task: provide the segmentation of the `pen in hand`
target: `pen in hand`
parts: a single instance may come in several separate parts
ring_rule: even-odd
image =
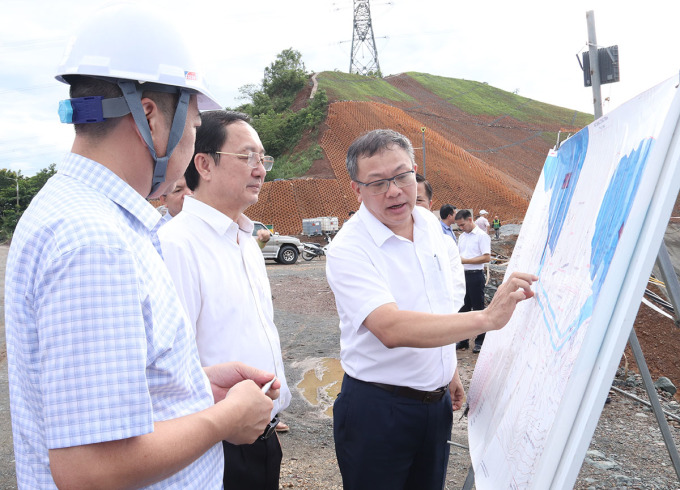
[[[277,378],[275,377],[264,385],[263,385],[261,389],[263,393],[267,393],[271,386]]]

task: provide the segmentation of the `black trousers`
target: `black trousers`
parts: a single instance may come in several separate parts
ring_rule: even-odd
[[[279,490],[279,483],[280,467],[282,459],[282,452],[278,436],[275,434],[265,440],[258,439],[255,443],[251,444],[236,445],[223,441],[225,464],[223,483],[225,490]]]
[[[451,435],[453,415],[450,396],[448,389],[440,401],[428,403],[398,396],[373,385],[345,375],[340,393],[334,404],[334,435],[336,454],[345,490],[440,490],[444,488],[450,447],[447,442]]]
[[[465,271],[466,291],[463,307],[458,311],[462,312],[475,311],[482,311],[485,307],[485,298],[484,294],[485,284],[485,276],[482,270],[475,271]],[[485,333],[480,333],[475,340],[475,344],[481,346],[483,343],[485,337]]]

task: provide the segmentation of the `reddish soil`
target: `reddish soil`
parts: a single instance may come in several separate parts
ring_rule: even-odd
[[[654,381],[663,376],[669,378],[675,386],[680,386],[680,359],[677,354],[680,350],[680,330],[675,324],[673,320],[667,318],[642,303],[639,310],[634,324],[634,328],[646,360],[650,372]],[[632,369],[638,370],[631,349],[627,346],[625,352],[625,358]],[[676,400],[680,401],[680,392],[675,395]]]
[[[331,101],[326,122],[318,132],[319,143],[324,151],[325,157],[314,162],[307,174],[300,179],[265,183],[259,203],[248,209],[249,216],[260,221],[274,224],[281,233],[296,234],[302,231],[302,219],[320,216],[345,217],[349,211],[359,207],[350,189],[344,161],[347,148],[357,136],[372,129],[392,128],[408,136],[416,149],[416,161],[434,188],[434,209],[447,202],[477,211],[483,208],[492,214],[498,214],[504,222],[521,222],[551,144],[542,135],[546,132],[556,132],[560,127],[540,121],[532,125],[509,117],[493,118],[466,114],[447,101],[434,95],[410,77],[404,74],[386,78],[388,82],[412,97],[416,101],[398,103],[377,99],[372,102],[333,101],[333,94],[328,94]],[[311,91],[311,82],[298,94],[292,110],[298,110],[306,105]],[[307,133],[299,144],[298,151],[308,147],[313,143]],[[423,127],[425,127],[425,161],[423,161]],[[570,121],[563,121],[561,126],[568,126]]]
[[[262,190],[259,203],[248,210],[248,216],[263,222],[274,224],[281,234],[301,234],[302,219],[320,216],[337,216],[341,221],[359,205],[351,191],[344,161],[346,151],[352,141],[363,132],[378,128],[392,128],[408,136],[416,147],[422,147],[422,127],[426,127],[426,175],[434,189],[434,210],[447,202],[477,211],[482,208],[499,215],[504,223],[521,223],[547,154],[552,145],[541,134],[571,127],[571,121],[561,121],[559,126],[539,120],[531,123],[521,122],[508,117],[496,118],[469,115],[428,91],[409,76],[403,74],[387,78],[388,82],[413,97],[416,101],[396,104],[391,101],[359,102],[335,102],[330,105],[326,124],[319,130],[319,140],[325,155],[324,159],[315,161],[305,178],[266,183]],[[674,322],[642,304],[634,326],[654,380],[663,375],[678,385],[680,381],[680,331]],[[306,104],[311,88],[311,83],[299,94],[294,106],[300,108]],[[630,368],[636,365],[628,347],[626,357]],[[300,144],[301,149],[312,144],[307,134]],[[422,163],[422,150],[416,150],[416,161]],[[511,256],[511,245],[504,255]],[[677,204],[674,216],[680,214]],[[307,237],[302,241],[314,241]]]

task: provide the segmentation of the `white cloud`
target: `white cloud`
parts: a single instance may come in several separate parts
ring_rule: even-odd
[[[680,16],[680,3],[663,0],[650,0],[632,8],[623,2],[612,0],[559,2],[490,0],[486,2],[452,2],[448,0],[397,0],[372,3],[372,18],[381,69],[385,75],[418,70],[437,75],[483,81],[508,91],[518,90],[522,96],[592,113],[592,91],[584,87],[576,55],[585,49],[587,38],[586,11],[594,9],[598,44],[604,46],[619,44],[621,63],[621,83],[602,86],[602,95],[611,99],[604,108],[606,112],[680,70],[680,53],[677,49],[677,20]],[[261,82],[264,70],[282,50],[291,47],[301,52],[308,70],[348,70],[352,35],[352,0],[323,0],[224,2],[165,0],[146,0],[150,4],[181,22],[196,52],[202,56],[213,92],[226,105],[235,106],[239,86]],[[0,82],[0,168],[20,168],[26,176],[50,164],[71,147],[72,129],[59,123],[56,111],[57,100],[68,97],[66,87],[54,81],[54,74],[71,31],[88,14],[109,0],[62,0],[58,2],[3,1],[3,27],[0,31],[0,59],[5,75]]]

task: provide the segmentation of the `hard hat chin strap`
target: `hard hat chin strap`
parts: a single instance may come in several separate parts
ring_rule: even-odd
[[[141,102],[143,87],[131,80],[119,80],[118,85],[121,89],[134,120],[147,146],[154,161],[154,168],[152,184],[150,194],[156,191],[160,184],[166,180],[166,172],[169,159],[182,136],[185,126],[191,92],[182,88],[178,88],[179,98],[168,137],[166,155],[162,157],[157,156],[154,146],[149,125]]]

